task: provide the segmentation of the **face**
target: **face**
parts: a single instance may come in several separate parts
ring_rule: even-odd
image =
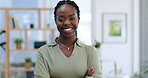
[[[77,16],[77,11],[73,6],[66,4],[65,4],[61,6],[57,9],[56,16],[56,21],[55,19],[57,27],[60,33],[60,36],[67,37],[71,37],[75,36],[75,33],[77,29],[80,17]]]

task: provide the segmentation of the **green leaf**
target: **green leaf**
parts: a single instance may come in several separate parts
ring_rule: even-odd
[[[2,42],[1,44],[0,42],[0,46],[4,46],[6,43],[7,42]]]
[[[101,44],[100,42],[96,41],[95,42],[95,46],[94,44],[95,48],[100,48]]]
[[[5,33],[5,31],[1,31],[0,34],[0,35],[4,33]]]
[[[31,62],[32,61],[31,58],[25,58],[25,62]]]
[[[16,44],[20,44],[24,41],[22,39],[18,38],[16,38],[15,41]]]

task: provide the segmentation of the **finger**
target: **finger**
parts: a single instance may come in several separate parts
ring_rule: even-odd
[[[92,76],[94,74],[95,70],[94,68],[89,75]]]
[[[87,72],[86,76],[89,76],[90,72],[91,74],[91,69],[89,68]]]
[[[92,69],[89,68],[87,75],[88,76],[92,76],[92,75],[94,71],[94,67],[90,68]]]
[[[90,71],[89,75],[91,75],[91,73],[94,69],[94,67],[92,67]]]
[[[92,72],[94,69],[94,67],[92,67],[91,70]]]

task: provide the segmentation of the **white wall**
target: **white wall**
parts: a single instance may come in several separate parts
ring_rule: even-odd
[[[120,70],[122,75],[128,75],[130,76],[135,72],[139,71],[139,0],[92,0],[92,36],[92,42],[93,44],[95,40],[102,42],[102,13],[126,13],[127,15],[127,42],[125,43],[103,43],[101,47],[100,53],[101,59],[110,60],[114,60],[117,62],[117,66],[118,70]],[[103,62],[103,72],[104,78],[106,78],[107,75],[111,75],[111,73],[110,73],[113,69],[114,68],[112,64],[111,62]],[[112,65],[112,67],[110,66]]]
[[[88,45],[91,45],[91,0],[85,0],[85,4],[84,5],[84,0],[72,0],[75,1],[78,6],[79,6],[80,12],[80,18],[79,25],[77,31],[77,37],[84,43]]]

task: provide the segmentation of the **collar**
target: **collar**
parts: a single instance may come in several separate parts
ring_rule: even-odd
[[[76,45],[77,45],[82,48],[82,43],[77,37]]]
[[[53,47],[57,45],[58,43],[56,41],[58,37],[55,39],[55,40],[49,43],[48,44],[49,47]],[[77,37],[77,41],[75,43],[76,45],[82,48],[82,43]]]

